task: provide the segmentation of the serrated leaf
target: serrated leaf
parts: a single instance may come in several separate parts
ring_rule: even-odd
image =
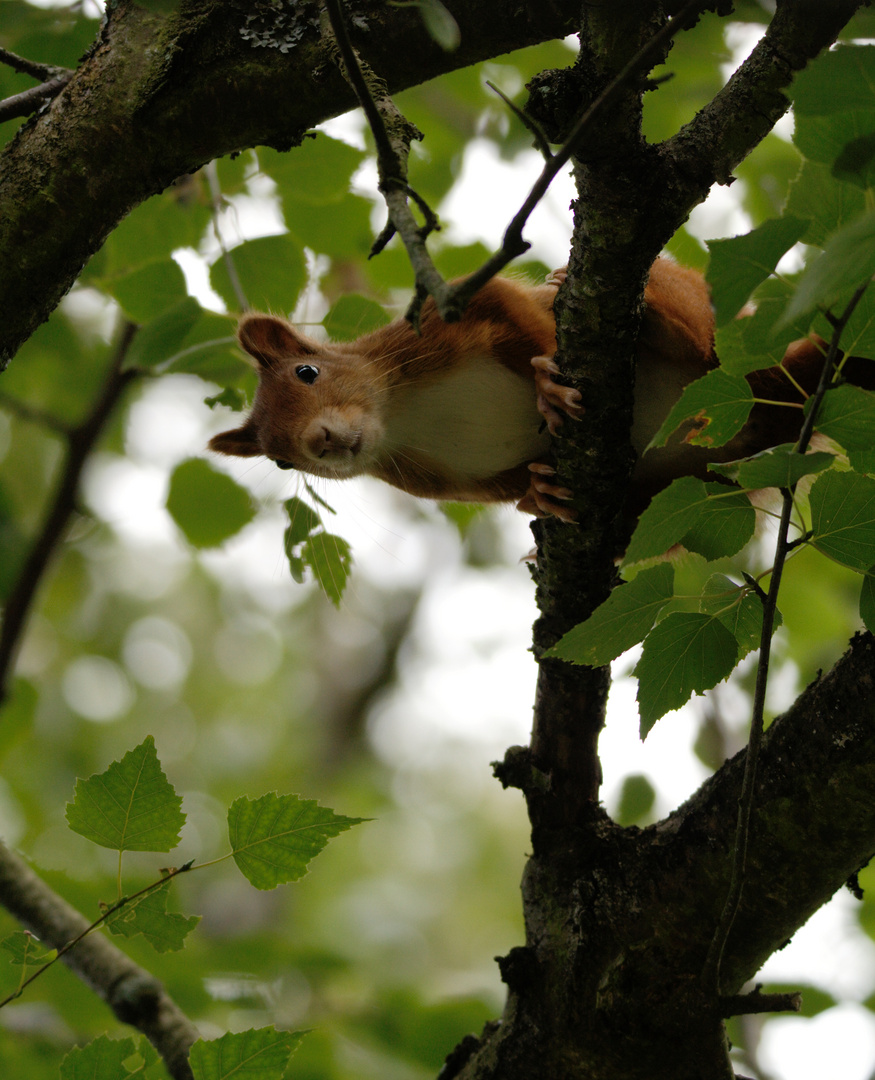
[[[812,520],[812,532],[811,543],[824,554],[842,564],[861,572],[867,571],[875,562],[875,480],[852,472],[839,472],[832,470],[819,477],[812,486],[809,498]]]
[[[716,350],[721,360],[721,369],[734,376],[743,376],[757,370],[772,367],[781,362],[790,344],[807,336],[812,328],[810,318],[801,315],[795,320],[786,322],[786,310],[795,288],[793,280],[770,278],[757,290],[755,311],[753,315],[738,319],[718,329],[716,335]]]
[[[376,302],[356,293],[350,293],[342,296],[333,304],[323,320],[323,325],[329,337],[335,341],[351,341],[366,333],[388,324],[390,319],[384,308]]]
[[[315,800],[305,800],[296,795],[269,793],[255,800],[240,796],[230,807],[228,817],[229,835],[234,859],[241,871],[256,888],[267,890],[302,877],[306,873],[308,862],[323,849],[330,839],[366,819],[337,816],[331,809],[319,806]]]
[[[623,566],[664,554],[695,526],[701,515],[708,498],[705,483],[693,477],[682,477],[657,494],[642,514],[623,560]]]
[[[31,933],[24,931],[18,931],[0,941],[0,946],[8,956],[9,962],[16,966],[39,965],[47,963],[54,959],[57,955],[57,949],[46,949]]]
[[[293,558],[293,548],[305,540],[313,530],[321,526],[321,520],[317,512],[300,498],[294,497],[284,502],[284,507],[289,521],[289,525],[284,534],[284,544],[287,557]]]
[[[756,512],[746,494],[727,489],[725,485],[713,483],[705,486],[709,496],[696,523],[681,539],[680,543],[690,551],[700,554],[708,560],[713,560],[734,555],[744,547],[753,536],[756,524]]]
[[[242,243],[228,253],[249,306],[256,310],[291,311],[307,281],[306,261],[300,245],[288,235],[262,237]],[[220,257],[210,268],[210,282],[225,302],[230,312],[240,310],[240,301],[232,285],[225,257]]]
[[[835,230],[858,217],[865,209],[865,193],[853,185],[837,182],[827,164],[806,159],[800,173],[790,186],[787,204],[787,212],[808,219],[808,228],[803,238],[806,243],[821,246]]]
[[[748,490],[756,490],[768,487],[789,488],[796,484],[803,476],[819,473],[835,464],[836,456],[826,451],[810,452],[801,455],[794,448],[795,444],[788,443],[771,448],[745,459],[725,464],[711,464],[708,469],[732,480]]]
[[[756,287],[772,274],[783,255],[801,239],[809,225],[806,220],[786,215],[782,218],[770,220],[743,236],[707,242],[711,258],[708,275],[715,311],[716,325],[721,325],[735,318],[748,300]]]
[[[641,571],[631,582],[614,588],[607,600],[602,603],[587,620],[566,633],[554,647],[547,651],[546,656],[595,667],[605,665],[642,640],[651,630],[659,612],[673,596],[674,568],[668,563],[662,563]]]
[[[166,505],[168,511],[191,545],[197,548],[207,548],[221,545],[251,521],[255,513],[249,493],[226,474],[215,469],[205,460],[197,458],[187,460],[179,464],[172,473]]]
[[[184,946],[187,935],[193,930],[200,920],[199,916],[186,917],[179,913],[167,912],[168,891],[171,881],[167,881],[149,893],[132,901],[124,907],[114,912],[104,920],[104,924],[112,933],[129,938],[142,934],[157,952],[177,951]]]
[[[820,255],[810,262],[803,273],[785,314],[785,320],[791,320],[812,311],[817,307],[830,308],[843,298],[848,298],[857,287],[871,279],[875,271],[875,211],[869,211],[829,237]]]
[[[743,376],[730,374],[719,367],[689,384],[650,443],[651,447],[664,445],[672,434],[687,421],[693,421],[694,425],[685,437],[686,442],[707,447],[724,445],[744,426],[755,400],[747,381]]]
[[[699,606],[701,612],[719,619],[735,638],[739,646],[739,659],[760,646],[762,626],[763,608],[762,600],[749,587],[738,585],[724,574],[714,574],[708,579],[701,596]],[[781,612],[775,611],[774,630],[782,624]]]
[[[116,1080],[129,1074],[123,1063],[135,1053],[135,1044],[132,1038],[114,1040],[103,1034],[83,1047],[75,1047],[66,1054],[60,1065],[60,1080]]]
[[[641,656],[634,673],[639,679],[638,697],[641,739],[645,737],[659,718],[684,704],[693,693],[702,693],[728,676],[734,667],[738,656],[738,642],[718,618],[699,613],[672,613],[660,622],[645,640]]]
[[[453,51],[458,48],[461,40],[460,29],[454,17],[440,0],[418,0],[424,23],[429,34],[436,43],[445,51]]]
[[[169,851],[179,843],[179,831],[186,820],[180,809],[182,801],[166,778],[158,760],[152,736],[148,736],[138,747],[124,755],[121,761],[113,762],[105,772],[77,781],[73,802],[67,804],[66,817],[70,828],[98,845],[120,851],[130,850],[164,852]]]
[[[847,384],[832,388],[826,394],[817,415],[817,430],[837,441],[846,451],[872,449],[875,426],[875,393]]]
[[[301,556],[305,564],[310,567],[317,582],[331,602],[338,607],[350,573],[352,564],[351,549],[349,543],[341,537],[323,532],[308,536],[301,549]]]
[[[292,1054],[307,1032],[283,1032],[270,1027],[235,1033],[230,1032],[215,1040],[199,1040],[193,1044],[189,1057],[189,1063],[195,1080],[225,1080],[232,1077],[236,1080],[282,1080]]]

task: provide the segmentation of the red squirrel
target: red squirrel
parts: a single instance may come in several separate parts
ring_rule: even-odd
[[[550,438],[567,416],[581,416],[580,392],[556,383],[554,299],[565,271],[557,271],[541,286],[494,277],[473,297],[459,323],[443,323],[430,300],[423,308],[420,336],[401,318],[350,343],[315,343],[277,316],[246,314],[239,325],[239,343],[255,359],[260,379],[250,416],[241,427],[213,436],[209,449],[229,455],[270,457],[279,467],[337,479],[369,474],[416,496],[448,500],[511,501],[525,512],[576,520],[567,504],[573,492],[556,484],[549,460]],[[718,364],[713,352],[714,319],[707,286],[700,274],[661,256],[651,268],[639,341],[632,442],[640,457],[632,479],[632,504],[641,504],[679,475],[704,475],[708,461],[731,460],[796,438],[802,410],[756,405],[745,428],[725,448],[709,449],[687,445],[682,432],[666,447],[643,452],[685,386]],[[800,402],[799,393],[780,372],[766,371],[748,377],[756,396]],[[814,343],[796,343],[795,376],[811,366],[815,375],[797,379],[804,386],[815,383],[821,355]],[[769,389],[759,394],[757,381]]]

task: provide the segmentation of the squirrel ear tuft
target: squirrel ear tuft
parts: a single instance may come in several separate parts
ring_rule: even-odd
[[[241,345],[246,352],[253,356],[260,366],[271,369],[283,364],[286,360],[312,354],[316,351],[317,346],[299,333],[287,322],[274,316],[261,314],[246,315],[241,321],[238,328],[238,338]]]

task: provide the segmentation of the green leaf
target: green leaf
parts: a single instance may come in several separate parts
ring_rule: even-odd
[[[786,209],[789,214],[808,219],[808,227],[802,239],[809,244],[822,246],[830,234],[859,216],[866,208],[866,194],[854,185],[837,182],[828,165],[810,160],[805,160],[801,171],[790,187]]]
[[[15,966],[35,966],[45,964],[56,958],[58,949],[47,949],[36,939],[32,933],[25,931],[18,931],[0,941],[0,946],[8,955],[10,962]]]
[[[349,193],[353,175],[367,158],[365,152],[319,131],[314,138],[306,138],[301,145],[286,152],[281,152],[265,147],[257,147],[259,168],[276,182],[280,199],[291,198],[296,202],[332,203],[341,201]]]
[[[860,617],[868,630],[875,631],[875,566],[869,568],[864,577],[860,595],[859,608]]]
[[[624,565],[663,555],[695,526],[703,511],[708,498],[705,482],[693,477],[682,477],[657,494],[642,514],[623,560]]]
[[[120,851],[130,850],[160,852],[169,851],[179,843],[179,832],[186,819],[180,808],[182,801],[166,778],[158,761],[152,736],[148,736],[140,746],[124,755],[121,761],[113,762],[105,772],[77,781],[73,802],[67,804],[66,817],[70,828],[98,845]]]
[[[875,564],[875,480],[852,472],[839,472],[832,470],[819,477],[812,486],[809,498],[812,518],[812,533],[811,542],[819,551],[838,562],[863,573]]]
[[[366,819],[338,816],[329,808],[320,807],[315,800],[305,800],[296,795],[269,793],[255,800],[240,796],[231,806],[228,815],[229,835],[234,859],[239,869],[256,888],[269,891],[280,884],[298,880],[306,873],[308,863],[325,847],[330,839]]]
[[[249,493],[226,474],[214,469],[205,459],[187,459],[176,467],[172,475],[166,504],[169,512],[191,545],[197,548],[206,548],[219,546],[236,534],[251,521],[255,514]]]
[[[708,580],[701,595],[699,606],[701,612],[716,618],[732,633],[739,646],[739,659],[760,645],[763,613],[763,603],[759,596],[748,586],[740,586],[724,574],[714,574]],[[774,629],[778,628],[783,622],[780,612],[775,610]]]
[[[870,279],[875,273],[875,211],[870,211],[833,234],[826,243],[822,252],[805,269],[785,314],[785,319],[790,320],[812,311],[817,307],[830,308],[844,298],[848,299],[856,288]]]
[[[750,457],[726,464],[710,464],[709,469],[732,480],[748,490],[757,490],[768,487],[788,488],[793,486],[804,476],[821,472],[835,464],[836,456],[826,451],[810,452],[801,455],[794,449],[795,445],[790,443],[771,448]]]
[[[210,409],[214,409],[217,405],[221,405],[236,411],[241,411],[245,409],[247,403],[245,394],[241,391],[233,387],[226,387],[217,395],[205,398],[204,402]]]
[[[807,220],[786,215],[781,218],[769,220],[759,227],[744,235],[728,239],[709,241],[707,245],[711,256],[707,279],[711,287],[717,326],[735,318],[756,287],[772,274],[783,255],[801,239],[808,227]]]
[[[826,395],[817,416],[817,430],[835,440],[846,450],[870,450],[873,445],[873,432],[875,428],[875,393],[847,384],[832,388]]]
[[[107,282],[104,287],[118,301],[127,317],[135,323],[144,324],[160,316],[186,299],[187,294],[185,277],[179,265],[170,258],[145,265],[124,276]]]
[[[311,532],[322,524],[318,513],[300,498],[294,497],[284,502],[284,508],[288,517],[289,523],[284,535],[284,544],[287,556],[292,558],[292,549],[307,539]]]
[[[124,1063],[135,1053],[136,1047],[133,1038],[113,1040],[106,1035],[102,1035],[83,1047],[75,1047],[66,1054],[60,1065],[60,1080],[118,1080],[130,1074]]]
[[[546,656],[595,667],[605,665],[642,640],[650,632],[660,611],[673,595],[674,570],[670,563],[662,563],[643,570],[630,582],[614,588],[607,600],[602,603],[587,620],[566,633],[555,646],[546,652]]]
[[[672,409],[661,427],[651,441],[650,446],[663,446],[677,429],[687,421],[692,421],[689,432],[685,436],[685,441],[695,445],[710,446],[722,446],[742,429],[754,404],[754,398],[749,385],[743,376],[730,374],[721,368],[717,368],[686,386],[681,397]]]
[[[643,773],[625,776],[623,783],[615,819],[620,826],[628,826],[639,822],[650,814],[655,802],[656,792],[648,778]]]
[[[696,523],[681,539],[680,543],[690,551],[700,554],[710,561],[734,555],[744,547],[753,536],[756,525],[756,512],[745,493],[728,490],[725,485],[713,483],[705,486],[709,496]]]
[[[292,311],[307,281],[306,262],[300,245],[289,235],[278,235],[249,240],[230,250],[229,256],[248,303],[254,310]],[[221,257],[213,263],[210,272],[211,284],[225,302],[230,311],[240,310],[240,300],[232,286],[225,258]]]
[[[781,362],[791,342],[806,337],[812,328],[810,319],[803,315],[790,322],[786,322],[786,309],[795,287],[791,280],[771,278],[764,282],[756,294],[756,310],[753,315],[736,320],[717,330],[716,347],[723,371],[735,376],[742,376],[756,370],[771,367]]]
[[[432,39],[445,51],[450,52],[458,48],[461,40],[460,30],[458,24],[453,16],[440,0],[418,0],[425,26]]]
[[[801,115],[828,115],[835,112],[871,106],[875,74],[875,46],[839,45],[828,53],[824,53],[804,69],[798,72],[788,93],[794,104],[794,110]]]
[[[305,564],[310,567],[317,582],[334,606],[338,608],[350,573],[352,564],[351,549],[349,543],[341,537],[323,531],[314,535],[309,536],[302,546],[301,556]]]
[[[640,731],[643,740],[661,716],[683,705],[693,693],[702,693],[729,675],[735,665],[738,655],[738,642],[718,618],[698,613],[672,613],[660,622],[645,640],[641,657],[634,671],[639,680],[638,698],[641,726]]]
[[[307,1032],[282,1032],[270,1027],[234,1033],[230,1032],[215,1040],[199,1040],[193,1044],[189,1057],[189,1063],[195,1080],[225,1080],[232,1077],[236,1080],[282,1080],[292,1054]]]
[[[332,306],[322,322],[330,338],[335,341],[349,341],[387,324],[390,319],[384,308],[376,302],[356,293],[350,293],[339,298]]]
[[[186,937],[193,930],[200,920],[199,916],[186,917],[178,913],[167,912],[168,891],[171,884],[168,880],[155,889],[114,912],[105,920],[105,924],[112,933],[129,938],[142,934],[157,952],[177,951],[184,947]]]
[[[188,297],[145,325],[138,331],[126,356],[126,366],[130,368],[143,368],[151,370],[166,362],[178,351],[201,315],[201,308],[196,299]]]

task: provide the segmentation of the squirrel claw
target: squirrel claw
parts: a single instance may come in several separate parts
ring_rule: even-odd
[[[535,374],[535,381],[537,393],[537,408],[546,421],[551,434],[555,435],[564,422],[563,413],[577,419],[583,415],[584,409],[580,404],[581,392],[571,387],[563,386],[554,381],[554,376],[561,372],[552,357],[538,356],[531,359]]]
[[[573,492],[568,488],[554,484],[543,478],[555,476],[555,468],[544,463],[534,462],[528,465],[531,476],[529,488],[525,495],[517,504],[517,509],[538,517],[554,516],[568,523],[577,523],[577,515],[572,508],[560,504],[573,498]]]
[[[567,267],[563,267],[552,271],[545,279],[545,284],[559,286],[566,280],[567,274]]]

